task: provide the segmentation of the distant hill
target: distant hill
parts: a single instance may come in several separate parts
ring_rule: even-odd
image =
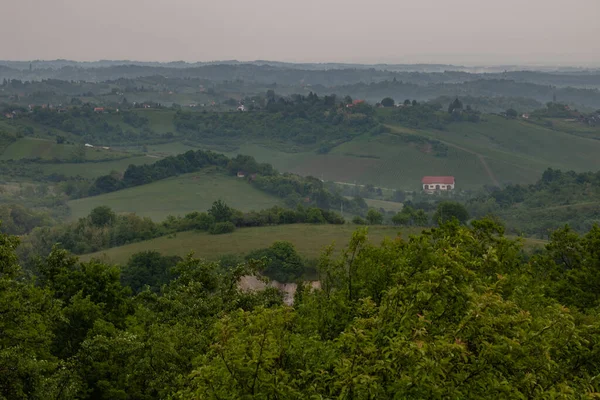
[[[243,211],[261,210],[277,205],[283,205],[283,199],[264,193],[243,180],[209,168],[198,172],[166,179],[144,185],[96,196],[73,200],[68,203],[73,219],[88,215],[95,207],[105,205],[111,207],[116,213],[135,213],[140,216],[151,218],[156,221],[161,221],[170,215],[183,215],[194,211],[208,209],[216,199],[221,199],[234,208]]]

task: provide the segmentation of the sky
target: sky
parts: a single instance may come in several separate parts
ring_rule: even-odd
[[[148,61],[271,60],[297,62],[409,63],[449,63],[465,65],[535,65],[600,65],[600,0],[289,0],[1,0],[0,25],[0,60],[64,59],[87,61],[106,59]]]

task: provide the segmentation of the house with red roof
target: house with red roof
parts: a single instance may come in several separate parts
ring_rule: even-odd
[[[433,193],[439,191],[447,191],[455,189],[455,178],[452,176],[424,176],[422,179],[423,190],[427,193]]]

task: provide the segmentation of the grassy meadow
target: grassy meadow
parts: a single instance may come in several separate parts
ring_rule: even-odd
[[[232,254],[242,256],[256,249],[268,247],[275,241],[291,241],[302,256],[311,259],[318,258],[327,246],[334,244],[337,255],[348,243],[352,235],[359,227],[351,224],[339,225],[325,225],[293,224],[285,225],[238,229],[231,234],[219,235],[213,235],[203,232],[188,231],[147,241],[135,243],[81,256],[83,260],[98,258],[114,264],[125,264],[131,255],[143,251],[157,251],[165,255],[172,255],[185,256],[193,252],[195,257],[211,260],[215,260],[224,255]],[[399,236],[406,240],[410,235],[420,233],[423,228],[403,228],[391,226],[368,226],[368,240],[374,244],[379,244],[386,238],[393,239]],[[531,250],[541,247],[548,242],[537,239],[524,239],[524,250]]]
[[[156,162],[158,158],[147,156],[135,156],[135,157],[99,162],[75,163],[58,163],[44,164],[44,171],[48,173],[53,173],[62,174],[68,177],[80,176],[84,178],[94,179],[100,176],[108,174],[113,171],[124,172],[128,166],[132,164],[136,165],[149,164]]]
[[[244,211],[259,210],[282,204],[281,200],[256,189],[246,181],[224,174],[213,169],[209,168],[201,171],[162,180],[145,185],[126,189],[97,196],[74,200],[68,203],[73,219],[85,216],[95,207],[105,205],[111,207],[116,213],[132,213],[158,221],[165,219],[168,215],[182,215],[194,211],[204,211],[210,208],[213,202],[219,199],[224,200],[229,206]]]
[[[462,122],[449,124],[444,131],[429,129],[414,129],[396,125],[388,125],[391,131],[377,136],[363,135],[336,147],[326,154],[311,152],[288,153],[254,144],[241,145],[235,153],[252,155],[259,161],[271,163],[279,170],[314,176],[321,179],[348,183],[367,184],[394,189],[419,190],[421,177],[425,175],[452,175],[456,177],[458,189],[477,189],[484,185],[535,182],[547,167],[578,171],[597,170],[600,166],[597,156],[600,151],[600,130],[560,120],[553,121],[554,127],[540,125],[521,120],[510,120],[494,115],[486,115],[483,121],[478,123]],[[407,142],[402,135],[420,136],[440,141],[448,147],[447,156],[437,156],[422,144]]]
[[[53,140],[30,137],[24,137],[8,145],[0,155],[0,160],[38,159],[49,160],[57,159],[58,160],[72,160],[75,153],[79,150],[79,146],[67,144],[58,144]],[[85,159],[89,161],[112,160],[119,158],[130,157],[132,153],[126,153],[112,149],[103,149],[98,146],[93,148],[85,148]]]
[[[141,251],[154,250],[166,255],[175,255],[184,256],[194,251],[195,257],[213,260],[227,254],[245,255],[253,250],[267,247],[276,241],[288,241],[294,244],[300,254],[308,258],[318,258],[323,251],[325,247],[335,243],[338,250],[347,245],[353,232],[359,227],[355,225],[318,225],[294,224],[252,228],[241,228],[230,234],[220,235],[212,235],[202,232],[184,232],[147,241],[136,243],[82,256],[83,259],[99,258],[104,259],[112,263],[122,264],[127,262],[128,258],[133,254]],[[385,238],[395,238],[401,230],[404,238],[411,234],[420,232],[419,228],[403,229],[387,226],[369,227],[369,240],[374,243],[379,243]]]

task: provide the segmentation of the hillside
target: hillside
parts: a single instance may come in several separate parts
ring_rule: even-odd
[[[69,201],[68,204],[71,209],[71,218],[78,218],[89,214],[92,209],[98,206],[104,205],[108,206],[118,213],[133,212],[140,216],[149,217],[157,221],[162,220],[169,215],[180,215],[194,211],[208,209],[216,199],[222,199],[232,207],[243,211],[258,210],[281,204],[281,199],[269,195],[251,186],[248,182],[208,168],[201,171],[162,180],[148,184],[97,196]]]
[[[485,185],[502,185],[512,183],[534,183],[547,167],[579,171],[599,170],[600,166],[597,156],[600,152],[600,128],[584,129],[572,123],[564,122],[553,129],[522,120],[512,120],[493,115],[485,115],[485,119],[478,123],[460,122],[449,124],[445,130],[406,128],[397,124],[388,124],[390,132],[377,135],[362,135],[331,149],[326,155],[311,152],[287,153],[251,144],[240,146],[238,153],[251,155],[264,162],[272,163],[275,168],[304,175],[311,175],[325,180],[367,184],[396,189],[419,190],[421,177],[425,175],[455,175],[460,189],[477,189]]]
[[[5,148],[0,154],[0,160],[39,159],[45,160],[68,161],[73,161],[76,159],[83,161],[101,161],[128,158],[134,154],[119,151],[112,149],[105,149],[101,147],[88,148],[80,145],[64,144],[57,144],[56,141],[40,138],[30,137],[26,137],[17,140]]]
[[[166,255],[186,256],[189,252],[194,252],[195,257],[214,260],[226,254],[244,255],[253,250],[269,247],[274,241],[288,241],[293,243],[299,253],[303,256],[309,258],[318,258],[325,247],[335,242],[339,249],[346,244],[357,227],[353,225],[329,225],[296,224],[288,225],[238,229],[233,233],[225,235],[212,235],[202,232],[185,232],[174,235],[118,247],[103,251],[82,256],[82,259],[100,258],[111,263],[125,264],[131,255],[141,251],[154,250]],[[392,239],[397,236],[401,229],[396,227],[384,226],[369,227],[369,238],[372,243],[379,243],[385,238]],[[420,232],[420,228],[402,228],[402,237]]]

